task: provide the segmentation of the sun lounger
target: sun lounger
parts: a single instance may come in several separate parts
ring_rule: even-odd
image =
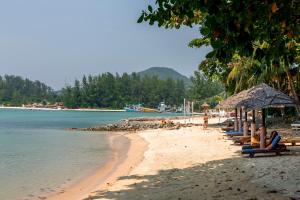
[[[290,144],[292,146],[296,146],[300,145],[300,137],[291,137],[289,138],[282,138],[280,142],[280,144],[286,144],[284,145]]]
[[[300,130],[300,121],[296,121],[292,123],[291,126],[293,130]]]
[[[225,133],[226,136],[230,137],[239,136],[243,136],[243,132],[233,132],[231,133]]]
[[[243,129],[240,131],[233,131],[235,130],[227,131],[226,130],[225,135],[230,136],[242,136],[243,134]]]
[[[300,146],[300,137],[285,137],[280,139],[279,145],[296,146]],[[250,136],[241,136],[239,137],[232,137],[231,140],[233,140],[235,144],[250,146],[250,140],[251,140]],[[271,138],[274,138],[278,133],[275,131],[274,130],[271,134],[269,141],[267,145],[271,143],[273,139]],[[272,133],[276,133],[277,133],[277,134],[274,134],[272,137]]]
[[[224,133],[227,135],[236,135],[243,134],[243,131],[228,131]]]
[[[233,131],[234,129],[234,127],[232,126],[228,127],[222,127],[221,130],[224,131]]]
[[[241,152],[243,154],[249,154],[249,157],[252,158],[253,158],[255,154],[260,153],[276,153],[276,155],[280,155],[281,152],[287,152],[290,150],[286,149],[286,146],[284,145],[279,145],[279,140],[280,142],[281,138],[279,134],[275,136],[275,137],[272,141],[270,145],[263,149],[257,148],[252,148],[251,146],[245,147],[244,146]]]
[[[234,137],[230,138],[234,141],[234,144],[240,145],[249,144],[251,140],[251,136],[240,136],[238,137]]]
[[[272,143],[276,137],[277,136],[280,134],[276,131],[272,131],[270,135],[270,137],[266,142],[266,144],[267,146],[272,144]],[[242,149],[248,149],[259,148],[259,143],[258,143],[254,145],[247,144],[242,147]]]
[[[243,145],[250,146],[251,138],[251,136],[235,136],[231,138],[230,139],[234,141],[234,144],[239,145]],[[269,139],[267,139],[267,145],[271,144],[271,143],[275,137],[275,136],[279,134],[275,131],[272,131],[270,135]],[[255,147],[257,146],[255,145],[251,145]],[[259,143],[256,144],[259,145]]]

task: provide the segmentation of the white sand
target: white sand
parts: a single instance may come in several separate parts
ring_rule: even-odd
[[[300,199],[300,155],[294,152],[291,156],[255,158],[251,159],[241,157],[239,152],[241,148],[240,146],[233,146],[229,140],[225,140],[223,134],[216,128],[210,128],[204,131],[202,127],[190,127],[177,130],[156,130],[144,131],[138,134],[149,144],[148,149],[144,155],[144,160],[131,171],[128,176],[123,176],[105,192],[95,191],[93,199],[160,199],[250,199]],[[218,121],[218,118],[210,119],[210,122]]]

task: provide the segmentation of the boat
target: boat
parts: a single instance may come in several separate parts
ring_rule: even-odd
[[[144,112],[158,112],[158,110],[150,108],[146,108],[145,107],[141,108],[141,111]]]
[[[170,112],[171,111],[169,106],[166,105],[165,102],[160,102],[159,106],[158,107],[158,112],[162,113],[166,112]]]
[[[150,108],[142,107],[141,104],[136,104],[138,105],[126,105],[126,107],[124,107],[124,110],[127,112],[158,112],[158,110]]]
[[[136,104],[138,105],[129,105],[125,107],[124,108],[125,111],[128,112],[142,112],[142,108],[140,104]]]

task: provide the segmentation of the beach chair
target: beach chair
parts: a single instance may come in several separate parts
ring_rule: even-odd
[[[243,134],[243,128],[242,131],[226,131],[225,134],[227,136],[242,136]]]
[[[234,129],[234,127],[233,126],[229,126],[227,127],[222,127],[221,130],[223,131],[227,131],[225,132],[229,131],[233,131]]]
[[[281,137],[281,139],[279,143],[279,145],[294,146],[300,146],[300,137]],[[229,138],[234,141],[234,144],[239,145],[251,146],[250,145],[250,140],[251,140],[250,136],[239,136],[235,137]],[[270,137],[267,141],[267,145],[271,144],[271,143],[275,137],[278,133],[275,131],[273,131],[270,136]],[[256,145],[252,145],[252,147],[255,147]],[[259,143],[257,143],[257,147],[258,145],[259,147]]]
[[[271,145],[274,140],[279,134],[277,131],[272,131],[269,138],[266,142],[267,147],[268,146]],[[241,148],[243,149],[248,149],[259,148],[259,143],[258,143],[254,145],[246,144]]]
[[[289,137],[287,138],[282,138],[280,142],[280,144],[282,144],[294,146],[299,146],[300,144],[300,137]]]
[[[292,123],[291,126],[293,130],[300,130],[300,121],[296,121]]]
[[[233,136],[233,137],[229,139],[233,140],[234,144],[239,145],[250,144],[251,138],[251,136]]]
[[[279,145],[279,140],[280,142],[281,138],[279,134],[275,136],[275,137],[271,143],[271,144],[267,146],[267,147],[263,149],[257,148],[246,148],[244,147],[241,152],[243,154],[249,154],[249,157],[252,158],[253,158],[255,154],[262,153],[275,153],[276,155],[280,155],[281,152],[289,152],[285,145]]]

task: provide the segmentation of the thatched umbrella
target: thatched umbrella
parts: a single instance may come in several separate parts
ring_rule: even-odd
[[[261,138],[260,139],[261,143],[260,146],[261,148],[265,147],[265,133],[266,133],[265,126],[265,108],[270,107],[283,105],[288,106],[294,106],[295,104],[293,99],[287,95],[281,92],[276,90],[264,83],[259,85],[243,91],[230,97],[224,101],[221,105],[221,106],[229,108],[231,107],[232,108],[243,107],[247,110],[263,109],[262,110],[262,126],[263,132],[264,134],[261,134]]]
[[[241,92],[233,95],[229,97],[225,100],[220,103],[220,107],[227,108],[235,108],[235,112],[234,129],[236,131],[241,131],[242,127],[242,106],[237,104],[243,99],[243,98],[246,94],[245,95],[246,90],[245,90]],[[240,116],[238,120],[238,109],[236,108],[240,108],[240,110],[239,114]],[[246,130],[245,128],[244,130]]]
[[[204,110],[206,114],[207,112],[207,111],[210,106],[210,104],[209,106],[206,102],[201,105],[201,106]]]
[[[271,107],[282,106],[282,105],[287,106],[294,106],[295,104],[294,100],[290,97],[282,92],[278,91],[264,83],[257,86],[251,88],[240,93],[239,92],[238,98],[238,102],[235,102],[237,107],[243,106],[247,109],[254,109]]]

